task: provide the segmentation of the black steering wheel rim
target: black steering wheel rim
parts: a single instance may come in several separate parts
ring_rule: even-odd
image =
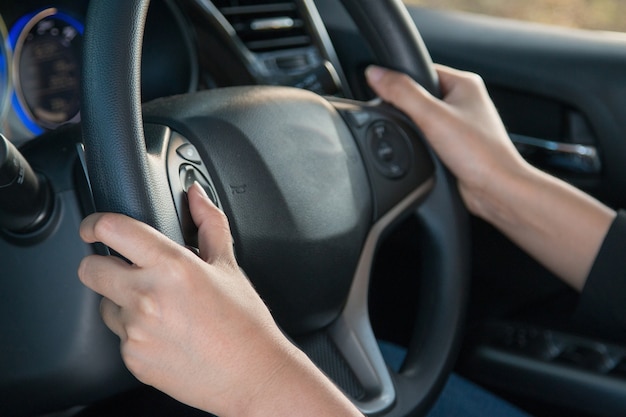
[[[83,127],[86,157],[97,210],[123,213],[152,225],[174,240],[184,243],[176,212],[172,207],[161,203],[171,198],[166,178],[155,176],[146,153],[140,89],[140,73],[143,32],[149,0],[108,0],[91,4],[86,26],[82,108]],[[424,414],[441,389],[456,357],[467,290],[468,265],[467,220],[454,181],[436,160],[436,186],[415,214],[423,226],[423,239],[427,241],[425,263],[422,273],[424,284],[416,326],[405,364],[400,374],[391,373],[395,388],[395,402],[382,415],[417,415]],[[439,95],[438,84],[427,50],[400,0],[341,0],[374,50],[381,64],[408,73],[434,94]]]

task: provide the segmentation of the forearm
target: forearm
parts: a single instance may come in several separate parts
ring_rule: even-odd
[[[283,357],[280,366],[267,383],[259,387],[253,398],[251,398],[243,412],[237,414],[254,417],[277,416],[296,416],[303,417],[310,416],[321,417],[325,416],[332,417],[340,416],[345,417],[363,417],[358,410],[348,399],[308,358],[305,354],[292,346]]]
[[[581,290],[606,233],[615,216],[615,212],[579,190],[560,180],[546,174],[524,163],[520,168],[501,174],[495,173],[492,180],[483,190],[476,192],[461,189],[470,210],[496,227],[542,264],[577,290]]]

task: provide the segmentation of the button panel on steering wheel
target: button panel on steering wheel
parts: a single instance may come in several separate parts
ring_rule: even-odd
[[[197,229],[191,217],[186,194],[189,188],[195,182],[199,183],[215,205],[221,208],[221,204],[206,166],[203,162],[199,152],[196,147],[180,134],[164,127],[163,135],[169,135],[169,141],[167,153],[167,169],[172,195],[183,234],[185,243],[189,246],[197,248]]]
[[[405,135],[393,124],[387,121],[378,121],[369,127],[367,134],[367,140],[373,159],[375,167],[385,176],[391,179],[397,179],[403,177],[409,170],[411,162],[410,157],[411,147]]]
[[[373,103],[365,105],[360,102],[338,99],[330,100],[343,117],[357,142],[367,167],[375,201],[375,220],[380,218],[414,190],[434,177],[435,168],[429,151],[426,147],[419,131],[406,117],[396,110],[384,104]]]

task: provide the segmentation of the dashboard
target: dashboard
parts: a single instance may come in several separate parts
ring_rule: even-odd
[[[346,83],[328,36],[310,0],[153,0],[147,18],[142,59],[142,100],[147,101],[160,97],[231,85],[256,84],[287,85],[311,90],[321,94],[349,96]],[[3,2],[0,8],[0,131],[18,146],[41,134],[68,125],[80,123],[82,43],[86,25],[88,0],[23,0]]]

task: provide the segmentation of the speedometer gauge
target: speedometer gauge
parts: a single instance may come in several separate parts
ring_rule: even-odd
[[[49,8],[33,14],[25,16],[16,23],[9,35],[14,54],[13,61],[13,75],[15,88],[14,105],[24,124],[35,133],[40,133],[43,129],[53,129],[63,124],[79,121],[80,99],[80,80],[83,25],[75,19],[54,8]]]

